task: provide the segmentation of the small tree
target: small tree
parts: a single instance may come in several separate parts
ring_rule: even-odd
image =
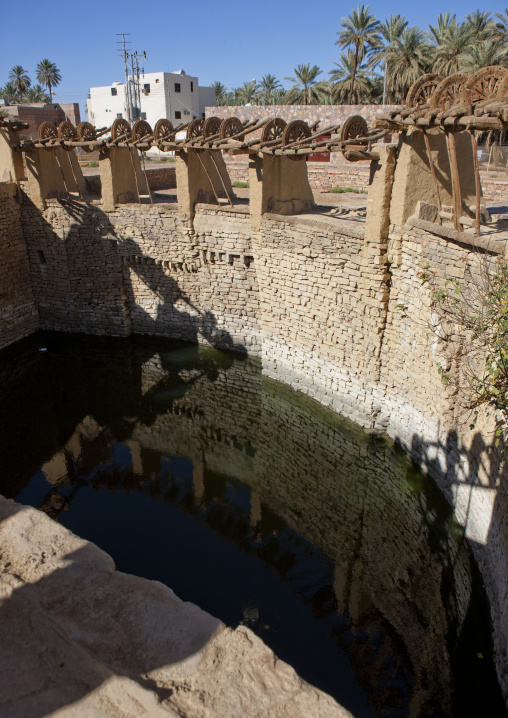
[[[466,267],[465,282],[449,278],[441,287],[435,276],[425,264],[420,276],[422,283],[431,287],[433,316],[431,320],[431,329],[445,350],[446,358],[438,363],[438,369],[443,383],[456,390],[458,402],[472,413],[471,429],[476,425],[480,409],[495,411],[497,443],[508,434],[508,262],[502,258],[494,259],[485,254],[478,256],[478,268]]]

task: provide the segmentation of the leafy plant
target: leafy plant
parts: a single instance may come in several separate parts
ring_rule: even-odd
[[[439,362],[437,366],[442,382],[456,391],[458,400],[472,413],[471,429],[475,428],[481,408],[494,413],[496,422],[496,446],[508,433],[508,262],[501,258],[495,259],[486,254],[477,256],[475,266],[467,264],[464,282],[454,279],[448,279],[441,285],[427,264],[423,265],[419,276],[422,284],[430,287],[433,313],[431,327],[434,334],[446,348],[447,359]]]
[[[88,163],[88,167],[99,167],[99,163],[96,161],[92,161]]]
[[[234,187],[239,188],[247,188],[249,187],[249,183],[244,182],[240,181],[234,181],[233,184]]]

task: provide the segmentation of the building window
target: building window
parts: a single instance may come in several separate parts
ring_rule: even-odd
[[[159,78],[156,78],[155,81],[156,84],[159,83]]]
[[[181,111],[175,111],[175,119],[181,119]]]
[[[205,114],[203,111],[202,115],[202,119],[205,119]]]
[[[180,93],[181,91],[181,84],[179,83],[175,83],[174,85],[174,89],[175,93]]]
[[[149,94],[150,92],[150,85],[151,84],[147,83],[143,85],[143,91],[145,95]]]
[[[192,93],[193,91],[193,81],[191,81],[190,84],[190,89]]]
[[[141,119],[146,121],[147,115],[147,113],[145,112],[141,112]]]
[[[116,119],[122,119],[122,113],[117,113],[116,117],[118,118]]]
[[[111,87],[111,94],[112,96],[116,96],[117,94],[117,88],[115,87]]]
[[[184,115],[190,115],[190,111],[186,110],[184,110]]]

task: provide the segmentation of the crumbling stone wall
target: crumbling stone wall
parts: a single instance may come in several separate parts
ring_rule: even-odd
[[[22,232],[18,189],[15,183],[0,183],[0,252],[1,256],[0,267],[0,349],[34,332],[38,327],[38,316],[31,285],[26,247]]]

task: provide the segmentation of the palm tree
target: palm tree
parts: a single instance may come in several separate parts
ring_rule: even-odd
[[[216,105],[219,106],[224,105],[227,92],[225,87],[220,81],[212,82],[210,86],[214,89]]]
[[[338,34],[339,38],[336,43],[341,47],[347,47],[351,45],[354,47],[354,57],[349,96],[349,104],[352,104],[353,92],[357,67],[366,59],[371,51],[379,45],[380,41],[380,37],[379,33],[380,25],[379,21],[370,12],[370,6],[358,5],[357,9],[352,11],[351,15],[346,18],[342,18],[341,27],[343,28]]]
[[[396,43],[395,51],[388,59],[388,68],[392,77],[392,86],[396,93],[398,101],[403,101],[411,84],[425,71],[428,52],[428,47],[423,40],[424,36],[421,30],[415,26],[404,30],[399,41]]]
[[[468,73],[472,73],[481,68],[493,65],[502,65],[507,66],[508,60],[508,48],[505,43],[501,42],[494,36],[479,43],[471,47],[468,53],[464,55],[461,65],[461,70]]]
[[[56,87],[60,83],[61,79],[60,72],[54,63],[51,62],[47,59],[43,59],[37,66],[36,77],[38,82],[48,87],[50,99],[50,104],[52,101],[52,87]]]
[[[467,24],[463,23],[450,30],[444,37],[442,42],[439,46],[435,48],[434,55],[433,70],[445,76],[455,73],[461,70],[464,61],[467,57],[471,50],[473,45],[471,31]]]
[[[9,81],[13,84],[16,89],[17,94],[20,96],[27,91],[30,86],[31,82],[26,72],[21,65],[17,65],[12,68],[9,73]]]
[[[495,13],[495,16],[498,20],[495,25],[496,33],[501,41],[508,42],[508,9],[505,9],[504,13]]]
[[[314,104],[318,104],[319,100],[319,92],[320,86],[316,79],[322,72],[318,66],[310,67],[310,63],[298,65],[294,71],[295,77],[286,77],[285,79],[293,83],[293,86],[288,93],[288,102],[291,104],[301,104],[305,105]]]
[[[427,34],[429,40],[433,46],[438,46],[443,43],[446,35],[450,32],[454,32],[457,27],[456,15],[450,16],[450,12],[447,12],[438,16],[438,22],[437,26],[429,25],[429,31]]]
[[[384,80],[383,83],[383,104],[386,104],[387,99],[390,87],[388,68],[388,58],[392,56],[396,50],[396,46],[400,43],[402,34],[408,25],[404,16],[391,14],[389,20],[380,24],[380,29],[384,42],[374,52],[376,59],[376,63],[383,67]]]
[[[256,104],[258,97],[259,89],[257,84],[255,80],[249,82],[245,82],[243,86],[239,90],[239,96],[243,104]]]
[[[42,86],[38,84],[29,89],[22,97],[22,103],[47,103],[51,100]]]
[[[489,10],[484,12],[477,10],[468,15],[465,16],[465,24],[467,25],[476,44],[485,40],[492,36],[495,31],[495,26],[493,18],[491,18]]]
[[[17,90],[12,82],[7,82],[0,90],[0,95],[6,102],[11,103],[15,102],[18,98]]]
[[[281,87],[275,90],[271,93],[267,102],[265,104],[275,106],[280,105],[284,105],[289,104],[288,99],[288,92]]]
[[[273,94],[276,90],[281,89],[281,86],[275,75],[269,74],[265,74],[261,79],[259,85],[262,101],[263,99],[264,104],[271,104],[270,101]]]
[[[353,72],[355,72],[355,81],[352,97],[355,105],[364,102],[369,101],[369,96],[372,89],[372,84],[369,73],[364,66],[360,66],[355,70],[354,59],[354,52],[350,49],[345,53],[341,53],[340,62],[334,62],[335,68],[329,72],[333,90],[332,91],[334,102],[328,104],[345,104],[346,97],[351,97],[350,89]]]

